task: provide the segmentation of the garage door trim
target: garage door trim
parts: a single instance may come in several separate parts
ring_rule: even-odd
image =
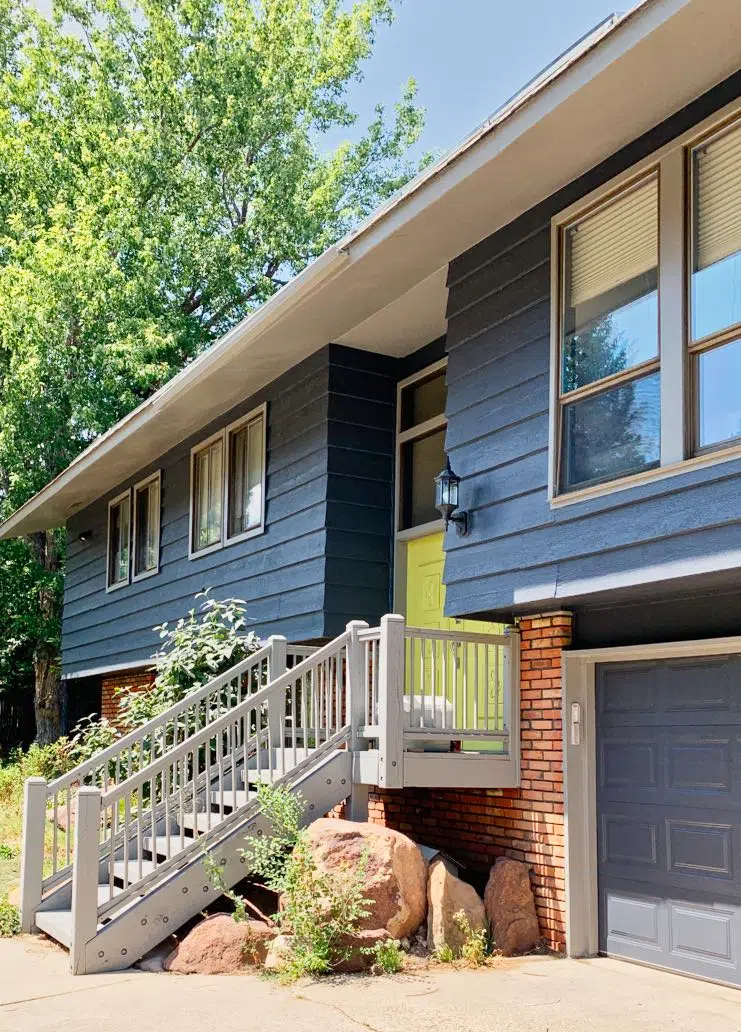
[[[599,922],[597,868],[596,731],[596,710],[595,669],[599,664],[741,653],[741,637],[726,637],[713,639],[589,650],[564,651],[562,672],[563,706],[567,945],[568,955],[574,957],[596,956],[599,951]]]

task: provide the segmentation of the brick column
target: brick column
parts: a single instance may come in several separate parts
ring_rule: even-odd
[[[560,952],[565,951],[565,867],[563,793],[563,751],[561,709],[561,650],[571,644],[572,618],[570,613],[559,612],[525,617],[518,622],[521,634],[521,786],[516,789],[431,789],[373,790],[369,803],[369,820],[407,833],[417,841],[444,849],[483,875],[499,856],[507,856],[526,863],[530,868],[542,936],[547,947]]]
[[[559,612],[522,618],[519,623],[521,638],[521,787],[511,802],[515,826],[523,835],[514,839],[507,854],[530,864],[540,926],[547,945],[558,951],[565,950],[565,863],[564,828],[561,650],[571,644],[572,618],[570,613]]]
[[[124,690],[137,691],[145,691],[153,684],[154,675],[151,671],[143,670],[134,670],[132,671],[120,671],[102,678],[101,689],[101,715],[115,725],[119,727],[119,693]]]

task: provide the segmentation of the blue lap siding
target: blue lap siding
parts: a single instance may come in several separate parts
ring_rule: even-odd
[[[78,672],[142,662],[151,656],[158,642],[153,626],[185,616],[197,592],[210,587],[216,597],[243,598],[251,624],[261,636],[280,632],[295,641],[319,639],[334,633],[353,617],[377,620],[389,605],[395,387],[394,361],[331,344],[213,423],[201,429],[110,494],[75,515],[68,524],[69,543],[63,626],[63,673],[71,677]],[[189,457],[192,446],[267,400],[266,533],[192,560],[188,558],[189,494]],[[154,577],[105,593],[107,504],[109,499],[158,468],[162,470],[162,522],[160,572]],[[83,529],[94,532],[87,542],[78,541]]]
[[[557,605],[579,606],[611,594],[628,599],[652,584],[654,594],[686,586],[686,578],[712,575],[717,567],[741,567],[741,461],[731,461],[560,508],[551,508],[547,497],[550,336],[550,218],[741,94],[741,72],[453,262],[449,268],[447,400],[447,445],[454,470],[462,476],[461,505],[472,512],[472,531],[467,539],[448,534],[445,573],[448,615],[496,614],[500,617]]]

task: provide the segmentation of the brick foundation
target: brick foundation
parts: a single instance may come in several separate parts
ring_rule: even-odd
[[[101,688],[101,715],[118,727],[119,705],[119,692],[123,690],[145,690],[151,686],[154,680],[154,675],[151,671],[141,670],[121,671],[103,678]]]
[[[441,848],[484,873],[499,856],[508,856],[529,864],[543,940],[548,947],[561,953],[565,948],[565,881],[563,795],[563,749],[561,707],[561,649],[571,644],[572,616],[564,612],[522,618],[519,625],[521,636],[521,786],[517,789],[426,789],[376,790],[370,793],[369,820],[406,832],[421,842]]]

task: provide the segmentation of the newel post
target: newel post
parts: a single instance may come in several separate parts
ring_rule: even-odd
[[[78,789],[72,877],[72,926],[70,950],[71,969],[73,974],[86,974],[86,956],[87,944],[96,936],[97,928],[101,811],[101,791],[98,787],[83,786]]]
[[[520,763],[520,633],[516,627],[509,627],[504,631],[509,640],[504,656],[504,674],[503,697],[504,720],[508,736],[508,748],[510,759],[514,764],[519,777]]]
[[[287,669],[287,640],[284,636],[276,635],[269,638],[269,642],[271,649],[269,671],[269,683],[284,674]],[[268,727],[269,731],[268,744],[269,749],[276,748],[281,742],[281,733],[282,719],[281,706],[285,709],[285,693],[277,697],[268,698]],[[272,766],[272,757],[268,759]]]
[[[379,786],[389,788],[403,788],[403,747],[404,639],[405,621],[403,616],[391,614],[381,618],[378,680],[379,702]]]
[[[347,816],[351,821],[366,821],[368,817],[368,786],[356,780],[356,767],[355,754],[367,750],[368,742],[360,733],[371,717],[367,714],[369,673],[366,664],[366,652],[364,644],[359,638],[360,633],[368,629],[367,622],[358,620],[348,623],[346,628],[349,638],[347,645],[347,697],[348,717],[351,729],[350,749],[353,754],[353,776],[352,791],[348,801]]]
[[[35,923],[34,918],[42,897],[42,892],[47,791],[47,781],[40,777],[33,777],[26,780],[24,788],[20,898],[21,924],[24,932],[32,932]]]

